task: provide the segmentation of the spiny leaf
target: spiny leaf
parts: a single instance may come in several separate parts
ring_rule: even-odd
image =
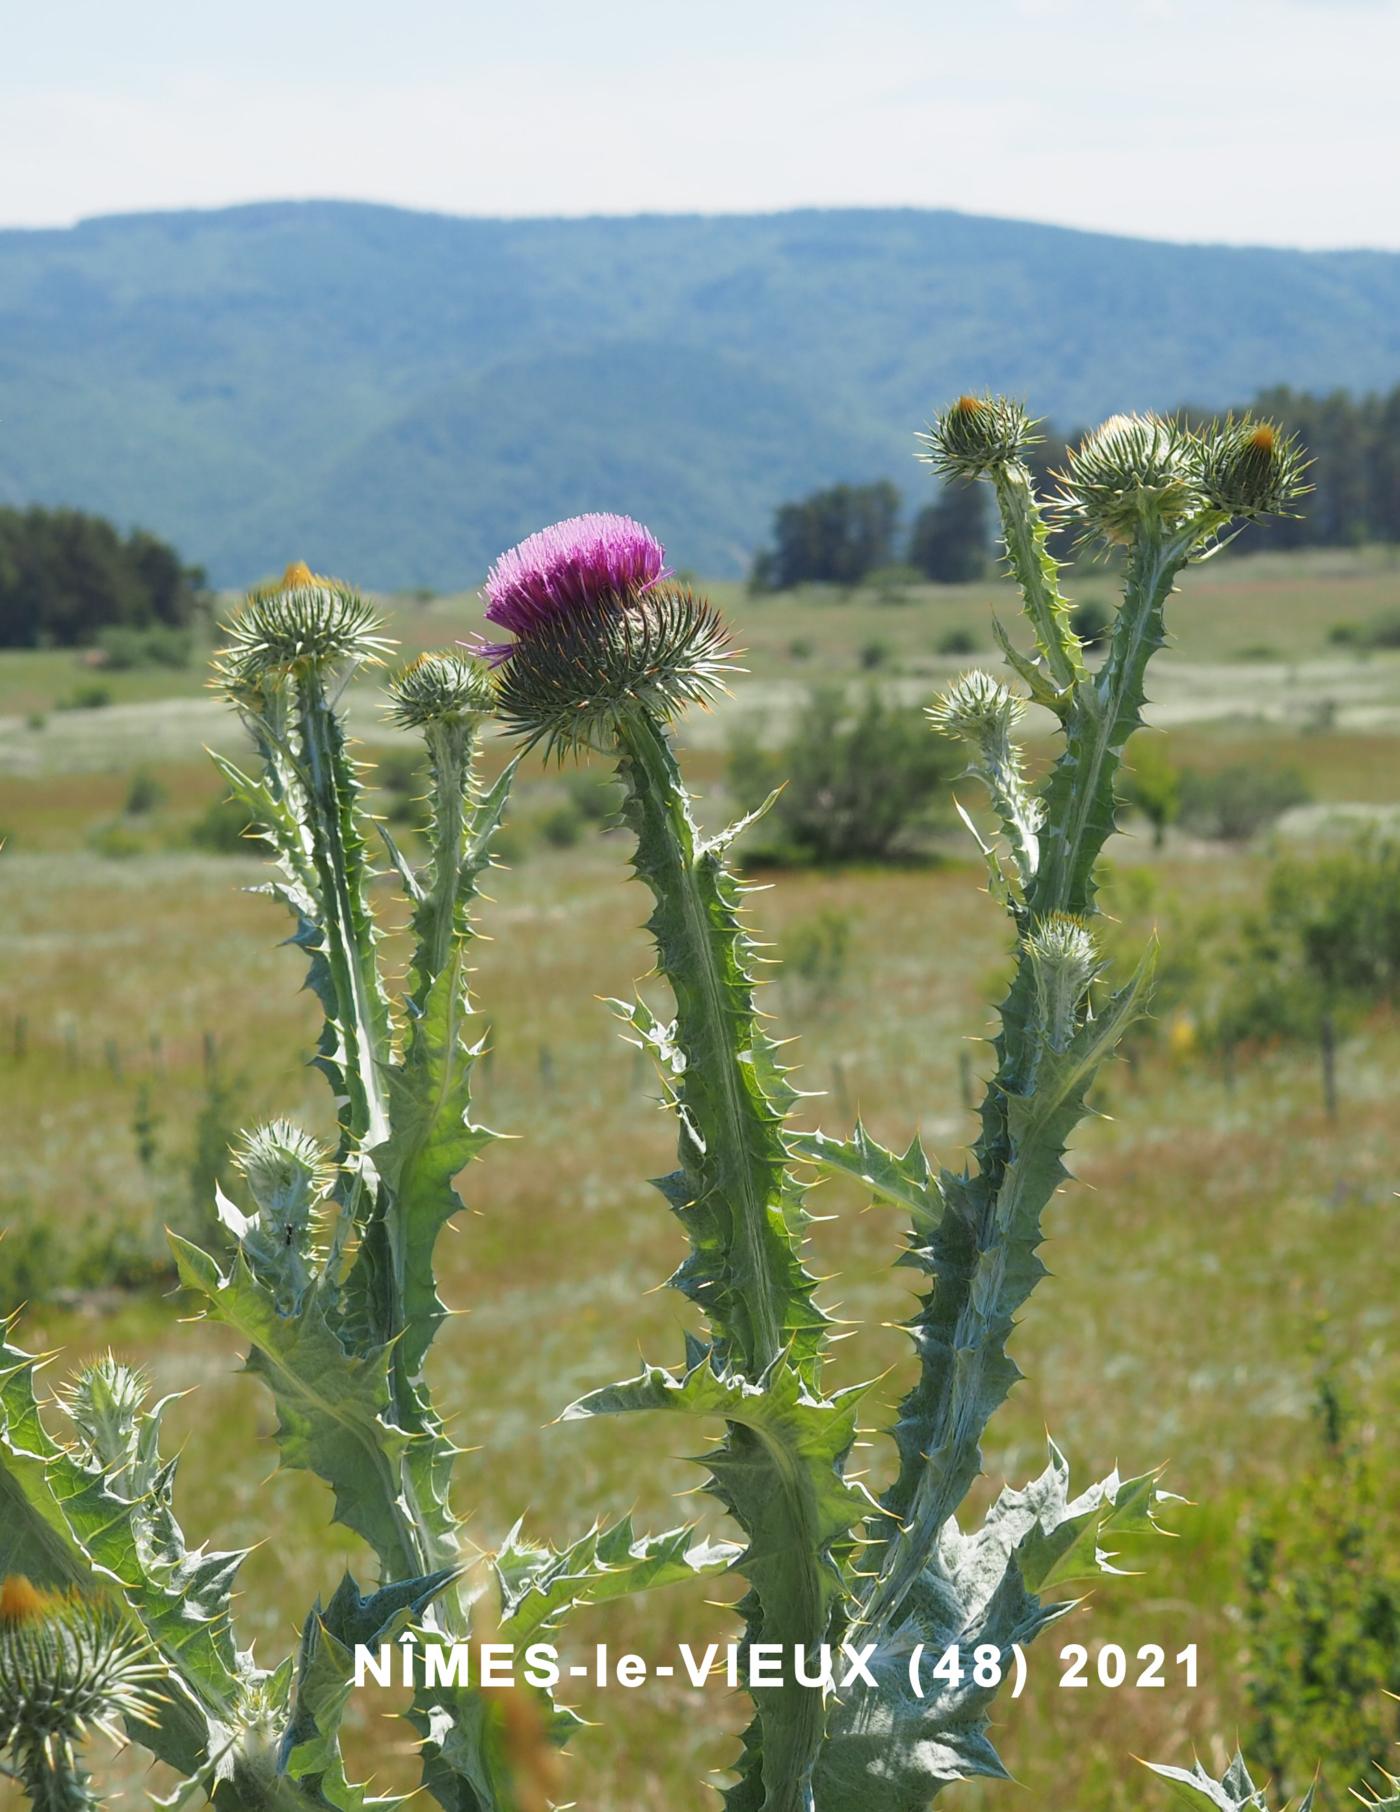
[[[388,1351],[348,1352],[330,1325],[318,1297],[310,1297],[296,1316],[280,1316],[270,1293],[256,1279],[240,1252],[226,1276],[211,1257],[176,1235],[170,1237],[182,1284],[206,1298],[210,1313],[250,1341],[247,1369],[267,1382],[279,1412],[277,1439],[284,1465],[311,1470],[333,1488],[337,1519],[368,1541],[396,1579],[413,1578],[457,1560],[446,1502],[446,1476],[452,1450],[440,1451],[425,1437],[412,1435],[389,1421]],[[416,1507],[417,1516],[405,1515],[405,1505]]]
[[[1224,1775],[1218,1779],[1208,1773],[1198,1760],[1190,1771],[1154,1763],[1145,1764],[1157,1775],[1168,1782],[1178,1800],[1200,1812],[1205,1808],[1212,1808],[1216,1812],[1271,1812],[1266,1785],[1256,1785],[1250,1775],[1242,1754],[1237,1751]],[[1315,1784],[1298,1804],[1297,1812],[1311,1812],[1316,1790]]]
[[[189,1550],[171,1507],[175,1463],[159,1464],[148,1489],[135,1500],[113,1491],[99,1462],[56,1442],[43,1426],[34,1389],[35,1359],[4,1341],[0,1349],[0,1475],[19,1536],[7,1555],[7,1565],[23,1552],[44,1562],[43,1577],[91,1591],[97,1580],[111,1581],[175,1677],[142,1741],[184,1775],[199,1773],[207,1762],[217,1728],[234,1724],[250,1666],[235,1650],[229,1619],[230,1587],[244,1554]]]
[[[680,1376],[652,1366],[636,1379],[589,1394],[565,1412],[566,1419],[656,1408],[691,1417],[720,1418],[728,1425],[725,1443],[704,1457],[712,1490],[743,1528],[748,1543],[735,1564],[753,1588],[744,1601],[747,1642],[777,1643],[786,1655],[808,1651],[830,1636],[843,1596],[839,1557],[849,1545],[854,1527],[874,1508],[867,1493],[843,1480],[844,1466],[855,1436],[857,1410],[865,1387],[829,1400],[811,1396],[800,1372],[781,1356],[760,1381],[717,1371],[708,1357]],[[758,1721],[747,1737],[740,1784],[725,1797],[734,1809],[760,1803],[760,1788],[776,1804],[797,1803],[810,1778],[820,1741],[823,1713],[820,1694],[796,1683],[789,1671],[782,1685],[760,1695]]]
[[[543,1632],[555,1630],[574,1607],[607,1601],[728,1569],[743,1552],[735,1543],[695,1540],[690,1528],[679,1528],[660,1535],[637,1537],[629,1516],[605,1529],[595,1529],[560,1553],[521,1542],[518,1524],[494,1559],[505,1599],[500,1633],[519,1648]]]

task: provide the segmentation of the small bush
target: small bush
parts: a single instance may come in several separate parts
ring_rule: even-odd
[[[1283,813],[1312,799],[1311,789],[1297,768],[1277,768],[1255,763],[1237,763],[1210,774],[1189,772],[1182,775],[1180,793],[1180,818],[1183,825],[1197,835],[1211,840],[1244,843],[1277,821]]]
[[[972,655],[978,652],[978,644],[976,638],[967,629],[954,629],[945,633],[940,639],[937,645],[937,650],[940,655],[960,657]]]
[[[156,810],[166,801],[167,795],[165,787],[145,769],[139,769],[131,775],[123,810],[127,817],[145,816]]]
[[[912,594],[914,589],[925,582],[924,576],[917,568],[907,565],[888,565],[874,570],[867,575],[865,585],[874,595],[876,602],[883,605],[905,605],[913,601]]]
[[[922,711],[889,704],[873,689],[854,713],[838,689],[819,689],[811,695],[786,749],[766,751],[751,737],[739,737],[731,746],[728,784],[745,810],[755,810],[776,787],[784,788],[748,845],[757,861],[832,865],[864,861],[877,862],[916,852],[946,810],[951,780],[963,766],[950,745],[929,735]]]
[[[1400,1571],[1396,1561],[1396,1518],[1363,1423],[1345,1396],[1336,1373],[1328,1368],[1318,1380],[1311,1453],[1255,1524],[1245,1569],[1250,1750],[1290,1796],[1305,1791],[1320,1758],[1331,1776],[1361,1779],[1400,1737],[1400,1716],[1390,1688],[1400,1674]]]
[[[71,693],[55,702],[55,709],[62,712],[99,709],[112,704],[113,694],[110,687],[99,682],[83,682],[76,686]]]
[[[788,653],[792,659],[803,661],[810,659],[815,654],[815,644],[809,637],[794,637],[788,645]]]
[[[863,644],[859,652],[859,657],[862,668],[867,671],[873,671],[887,665],[893,650],[889,643],[881,638],[875,638]]]
[[[547,845],[560,849],[573,847],[581,841],[587,827],[587,821],[582,813],[572,801],[565,800],[541,815],[537,822],[540,835]]]
[[[422,804],[428,789],[427,767],[421,748],[393,746],[376,751],[371,779],[374,786],[385,798],[385,815],[392,824],[417,826],[422,820]]]
[[[151,667],[182,669],[189,666],[193,655],[193,638],[188,630],[158,623],[147,627],[113,626],[100,632],[97,641],[103,666],[113,672]]]
[[[854,924],[851,914],[834,907],[825,907],[817,912],[794,922],[782,938],[778,952],[785,995],[799,997],[803,1003],[813,1008],[829,1004],[832,995],[845,977],[853,942]]]
[[[1328,633],[1328,641],[1335,645],[1368,650],[1386,650],[1400,648],[1400,610],[1392,609],[1378,614],[1364,623],[1347,621],[1334,625]]]
[[[1071,614],[1071,625],[1075,633],[1086,647],[1097,648],[1106,643],[1112,624],[1112,612],[1106,604],[1095,598],[1087,598],[1074,608]]]
[[[246,836],[249,821],[247,810],[235,800],[224,796],[211,801],[189,830],[189,840],[193,847],[209,854],[243,856],[256,853],[256,847]]]
[[[119,821],[96,826],[89,835],[89,845],[95,853],[107,859],[120,860],[130,859],[145,854],[146,842],[127,825]]]

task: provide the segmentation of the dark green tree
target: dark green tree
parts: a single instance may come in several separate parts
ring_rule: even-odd
[[[140,529],[123,536],[110,521],[77,510],[32,508],[0,510],[0,646],[87,645],[112,629],[169,630],[187,628],[197,612],[204,573],[184,564],[175,550]]]
[[[954,584],[974,582],[985,575],[990,550],[985,487],[962,480],[944,480],[935,499],[918,512],[912,527],[907,562],[933,582]]]
[[[864,485],[839,484],[778,508],[774,520],[774,546],[758,556],[753,574],[766,589],[785,590],[804,583],[817,582],[855,585],[874,569],[893,564],[901,497],[894,485],[886,480]]]

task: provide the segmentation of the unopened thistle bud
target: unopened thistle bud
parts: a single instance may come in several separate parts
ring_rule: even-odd
[[[1208,505],[1230,516],[1250,518],[1289,513],[1292,505],[1310,488],[1303,481],[1308,463],[1295,436],[1287,435],[1272,423],[1230,418],[1205,430],[1198,441],[1201,491]]]
[[[942,475],[971,479],[993,474],[1019,461],[1026,449],[1039,438],[1033,432],[1034,425],[1021,405],[1003,397],[963,395],[935,420],[930,430],[918,437],[929,450],[921,456]]]
[[[421,655],[394,674],[388,687],[392,719],[404,728],[419,729],[435,724],[473,721],[494,709],[495,697],[490,671],[483,661],[454,652],[434,652]]]
[[[1025,701],[987,673],[975,669],[962,677],[926,711],[932,726],[938,733],[966,741],[973,752],[969,770],[983,781],[1016,848],[1023,884],[1032,877],[1039,859],[1038,833],[1043,819],[1043,807],[1026,786],[1022,769],[1022,752],[1012,733],[1025,711]]]
[[[115,1742],[122,1742],[119,1719],[151,1723],[165,1669],[114,1608],[42,1590],[17,1575],[0,1584],[0,1743],[34,1807],[44,1812],[78,1812],[98,1804],[77,1755],[94,1727]]]
[[[638,707],[665,721],[691,702],[706,702],[720,691],[729,649],[725,626],[710,604],[686,588],[665,583],[663,547],[641,524],[623,516],[591,515],[555,524],[502,555],[492,568],[484,590],[487,619],[512,631],[516,640],[483,650],[497,666],[497,712],[530,745],[543,742],[548,753],[608,743],[620,714]]]
[[[1063,1053],[1078,1028],[1089,989],[1100,967],[1100,958],[1093,937],[1080,919],[1064,914],[1054,914],[1039,922],[1026,938],[1024,947],[1031,966],[1036,989],[1038,1022],[1042,1039],[1052,1050]]]
[[[253,590],[226,629],[227,643],[220,660],[220,676],[235,696],[267,678],[333,666],[349,660],[378,660],[392,645],[377,634],[381,622],[373,606],[341,581],[312,575],[302,562],[289,566],[281,582]]]
[[[927,711],[932,727],[941,734],[965,738],[980,744],[989,736],[1005,740],[1024,713],[1024,701],[992,676],[981,670],[972,670],[958,679]]]
[[[1062,515],[1088,535],[1097,535],[1116,543],[1130,543],[1142,527],[1155,525],[1169,529],[1199,509],[1202,502],[1193,441],[1177,423],[1151,415],[1116,415],[1088,434],[1077,448],[1070,449],[1068,471],[1060,475]]]
[[[246,1179],[260,1211],[277,1220],[304,1220],[329,1192],[336,1170],[326,1150],[312,1136],[288,1120],[279,1119],[243,1133],[232,1152],[234,1165]]]
[[[123,1495],[138,1496],[148,1487],[155,1460],[142,1443],[143,1411],[151,1389],[149,1376],[141,1369],[127,1366],[108,1354],[84,1367],[60,1394],[63,1406],[78,1434],[81,1446],[89,1460],[96,1463]]]

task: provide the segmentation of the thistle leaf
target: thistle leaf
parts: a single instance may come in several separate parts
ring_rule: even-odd
[[[280,1315],[270,1292],[258,1282],[240,1251],[227,1275],[200,1249],[172,1234],[171,1243],[182,1284],[205,1298],[209,1313],[251,1343],[246,1369],[268,1384],[278,1411],[277,1441],[284,1465],[312,1471],[333,1489],[336,1518],[371,1544],[394,1579],[416,1578],[457,1561],[446,1487],[453,1450],[447,1444],[409,1433],[389,1420],[389,1350],[348,1352],[328,1321],[319,1297],[309,1297],[295,1316]]]
[[[150,1462],[150,1479],[137,1497],[114,1491],[100,1460],[75,1445],[61,1446],[44,1428],[34,1389],[35,1359],[4,1340],[0,1347],[0,1478],[7,1508],[5,1566],[25,1555],[43,1563],[36,1576],[90,1591],[101,1580],[113,1585],[171,1671],[173,1689],[162,1698],[153,1726],[142,1726],[142,1741],[185,1776],[202,1772],[219,1743],[219,1732],[236,1727],[252,1664],[235,1650],[229,1616],[232,1581],[245,1555],[189,1549],[171,1508],[175,1463],[158,1461],[159,1406],[148,1414],[140,1443]]]
[[[660,1535],[636,1537],[630,1516],[605,1529],[595,1529],[560,1553],[521,1542],[518,1524],[494,1559],[503,1594],[502,1637],[519,1647],[559,1627],[574,1607],[605,1602],[667,1585],[731,1569],[743,1550],[735,1543],[694,1540],[692,1529],[682,1527]]]
[[[1157,1775],[1168,1782],[1178,1800],[1200,1812],[1210,1807],[1216,1812],[1272,1812],[1267,1795],[1267,1785],[1257,1786],[1250,1775],[1242,1754],[1238,1750],[1223,1776],[1218,1779],[1208,1773],[1198,1760],[1190,1771],[1154,1763],[1145,1764]],[[1296,1812],[1311,1812],[1316,1790],[1315,1784],[1298,1804]]]
[[[842,1566],[856,1527],[875,1508],[867,1492],[846,1482],[842,1472],[855,1437],[858,1406],[867,1386],[827,1400],[810,1395],[801,1373],[781,1356],[760,1381],[716,1369],[709,1357],[679,1376],[653,1366],[631,1381],[589,1394],[565,1411],[565,1419],[657,1409],[690,1417],[721,1418],[727,1426],[726,1440],[700,1462],[709,1469],[711,1489],[746,1533],[747,1545],[734,1563],[753,1588],[744,1601],[748,1643],[776,1643],[786,1656],[807,1651],[830,1636],[843,1598]],[[725,1798],[734,1810],[764,1803],[801,1803],[793,1795],[807,1789],[821,1736],[823,1709],[820,1694],[796,1683],[789,1670],[783,1684],[761,1694],[759,1718],[747,1734],[739,1784]]]

